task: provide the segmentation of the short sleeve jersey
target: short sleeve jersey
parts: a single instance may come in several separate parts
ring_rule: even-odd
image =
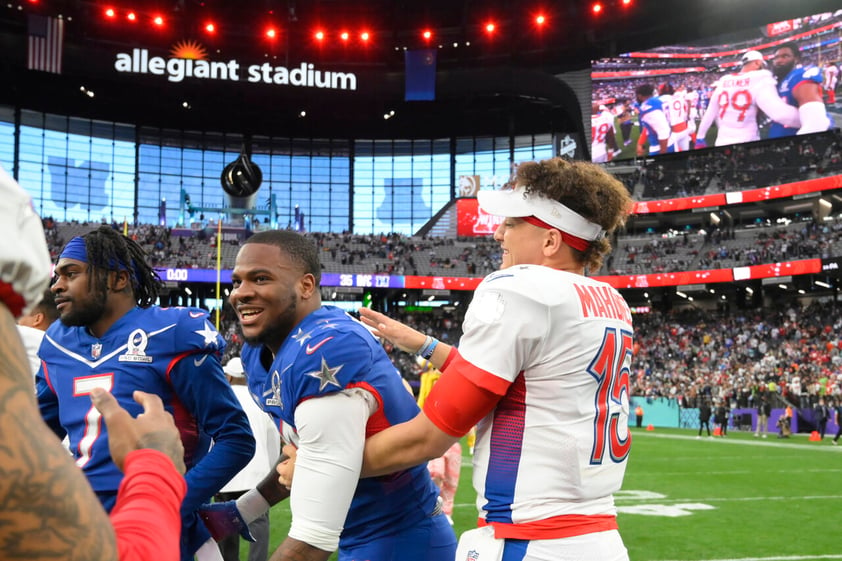
[[[473,477],[480,517],[491,523],[521,523],[543,521],[562,515],[615,515],[612,493],[620,489],[632,441],[628,428],[629,406],[629,368],[632,350],[632,328],[630,310],[620,294],[607,284],[582,276],[535,265],[518,265],[490,274],[479,286],[467,312],[458,352],[471,365],[464,374],[482,387],[509,385],[497,407],[478,424]]]
[[[413,398],[406,390],[400,375],[380,344],[362,324],[338,308],[324,306],[309,315],[295,327],[267,369],[263,347],[249,344],[244,345],[242,357],[252,397],[277,423],[286,442],[297,443],[295,412],[297,406],[306,400],[353,388],[363,388],[374,396],[378,405],[377,411],[370,417],[366,429],[367,437],[390,426],[412,419],[420,411]],[[340,540],[341,547],[353,547],[381,537],[395,534],[426,519],[434,509],[438,492],[424,464],[386,476],[361,479],[355,492]]]

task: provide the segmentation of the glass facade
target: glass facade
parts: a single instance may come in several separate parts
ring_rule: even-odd
[[[263,181],[253,203],[254,221],[310,231],[374,234],[394,232],[413,235],[453,199],[458,176],[479,176],[483,188],[498,187],[510,177],[513,162],[552,157],[552,133],[517,137],[468,137],[413,140],[296,139],[273,137],[244,138],[237,134],[157,129],[0,107],[0,164],[16,177],[33,197],[37,212],[59,221],[132,222],[176,226],[219,217],[230,204],[219,179],[225,166],[245,150],[262,172]]]

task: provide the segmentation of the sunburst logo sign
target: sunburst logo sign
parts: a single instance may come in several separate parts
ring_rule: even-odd
[[[208,54],[206,48],[198,42],[193,40],[181,40],[173,45],[170,50],[170,54],[172,58],[198,60],[206,60]]]
[[[120,73],[148,74],[166,77],[168,81],[178,83],[186,79],[197,80],[245,81],[251,83],[259,83],[286,86],[343,90],[357,90],[357,76],[353,73],[327,71],[317,68],[314,63],[302,62],[296,67],[274,66],[268,62],[245,66],[235,59],[225,61],[208,59],[207,49],[200,43],[194,40],[181,40],[170,47],[169,58],[152,55],[146,48],[135,48],[130,52],[117,53],[114,62],[114,69]]]

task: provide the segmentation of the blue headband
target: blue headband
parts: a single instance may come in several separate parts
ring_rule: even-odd
[[[86,243],[84,237],[77,236],[71,239],[60,254],[59,259],[65,258],[72,259],[86,263],[89,263],[86,247]],[[129,266],[121,261],[112,259],[109,264],[108,270],[122,270],[131,271],[137,277],[137,272],[134,268]]]
[[[88,258],[85,241],[83,237],[78,236],[71,239],[66,245],[59,257],[59,259],[64,258],[72,259],[87,263],[88,263]]]

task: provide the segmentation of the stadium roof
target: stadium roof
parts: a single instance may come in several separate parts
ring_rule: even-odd
[[[619,0],[603,1],[605,8],[598,18],[590,12],[592,1],[542,3],[522,0],[461,1],[347,0],[280,1],[182,0],[119,0],[109,4],[91,0],[20,0],[0,6],[0,67],[6,87],[0,89],[0,102],[41,111],[176,129],[209,130],[321,138],[435,138],[462,135],[502,135],[581,130],[580,104],[556,74],[589,68],[590,60],[632,50],[679,42],[837,8],[838,2],[819,0],[799,1],[635,0],[625,9]],[[167,59],[179,44],[206,50],[208,60],[240,66],[238,79],[180,79],[175,75],[145,74],[115,71],[121,52],[127,65],[140,65],[140,57]],[[27,70],[27,26],[30,13],[63,17],[65,38],[62,75]],[[404,101],[405,49],[432,48],[436,53],[436,92],[434,101]],[[323,73],[354,74],[356,90],[283,87],[272,83],[278,67],[306,73],[306,64]],[[540,12],[547,16],[544,29],[536,29],[533,17]],[[263,35],[268,25],[276,26],[277,38],[270,40]],[[325,29],[325,42],[320,44],[312,36],[317,28]],[[352,36],[346,46],[336,35],[346,28]],[[370,42],[363,46],[356,34],[369,30]],[[483,27],[492,20],[497,26],[491,38]],[[157,14],[165,20],[161,29],[150,23]],[[213,20],[217,30],[209,35],[202,27]],[[419,35],[426,28],[434,34],[428,43]],[[107,6],[116,9],[113,20],[104,16]],[[136,13],[135,23],[125,19],[130,10]]]

